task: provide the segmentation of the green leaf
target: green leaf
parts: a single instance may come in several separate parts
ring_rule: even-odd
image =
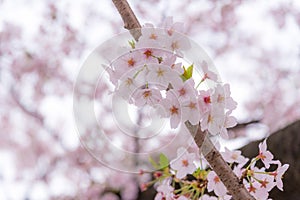
[[[161,153],[159,157],[159,166],[160,168],[164,168],[168,167],[169,163],[169,161],[167,157],[162,153]]]
[[[185,81],[191,78],[193,73],[193,64],[191,65],[186,69],[183,65],[184,72],[181,76],[182,80]]]
[[[133,40],[129,41],[128,42],[132,49],[135,49],[135,41]]]
[[[149,156],[149,161],[155,169],[160,169],[160,166],[155,162],[151,156]]]

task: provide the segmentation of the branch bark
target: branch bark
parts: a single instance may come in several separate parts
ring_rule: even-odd
[[[128,0],[112,0],[112,1],[117,9],[123,20],[124,24],[124,28],[129,30],[131,34],[137,42],[141,34],[141,26],[139,22],[129,5],[127,1]]]
[[[254,200],[254,197],[251,196],[242,183],[239,182],[239,178],[235,175],[230,167],[223,158],[212,142],[208,137],[206,132],[202,132],[200,125],[192,125],[188,121],[184,123],[188,129],[193,137],[195,142],[199,148],[201,152],[212,168],[226,187],[228,191],[232,196],[233,200]]]
[[[234,200],[253,200],[255,199],[251,196],[242,183],[239,183],[239,179],[233,172],[221,155],[210,140],[206,135],[206,133],[203,133],[199,125],[195,126],[191,125],[189,122],[185,122],[186,126],[193,137],[196,143],[200,150],[205,151],[204,155],[209,164],[219,177],[226,187],[228,191],[232,196]],[[137,42],[141,34],[141,29],[140,31],[141,26],[129,5],[126,0],[112,0],[114,4],[118,10],[124,22],[124,27],[129,30],[132,35]]]

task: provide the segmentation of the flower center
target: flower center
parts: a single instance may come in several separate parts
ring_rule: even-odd
[[[186,94],[186,90],[184,88],[180,88],[182,89],[178,90],[180,96],[184,96]]]
[[[173,105],[170,109],[171,115],[176,114],[178,114],[178,108]]]
[[[160,77],[164,75],[164,69],[163,71],[160,67],[157,71],[157,76]]]
[[[149,49],[147,49],[144,53],[144,54],[146,57],[147,58],[151,57],[152,55],[152,51]]]
[[[206,104],[211,103],[211,101],[210,96],[206,96],[208,97],[204,97],[204,99],[203,99]]]
[[[186,160],[182,160],[182,165],[185,167],[187,167],[189,164],[188,160],[184,159]]]
[[[157,39],[157,35],[153,33],[152,33],[149,38],[150,39],[156,40]]]
[[[135,62],[133,58],[130,58],[127,62],[129,67],[133,67],[135,64]]]
[[[215,176],[213,180],[214,180],[215,183],[219,183],[220,181],[219,177],[217,176]]]
[[[192,102],[190,102],[189,107],[191,109],[195,109],[196,107],[196,103]]]
[[[151,96],[151,92],[152,91],[148,90],[144,92],[143,95],[143,96],[145,99]]]

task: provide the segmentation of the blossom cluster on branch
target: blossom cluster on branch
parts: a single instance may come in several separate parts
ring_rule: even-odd
[[[141,175],[150,173],[154,177],[152,181],[141,184],[141,188],[143,191],[154,185],[157,192],[155,200],[171,200],[175,199],[184,200],[190,199],[209,200],[227,200],[232,199],[226,188],[217,175],[209,166],[209,165],[204,158],[199,161],[195,153],[188,152],[185,148],[181,148],[177,150],[178,157],[173,160],[169,161],[165,155],[161,154],[158,164],[152,158],[150,161],[157,170],[153,172],[149,172],[141,170]],[[283,164],[278,160],[273,160],[273,154],[267,150],[266,139],[263,142],[259,144],[259,152],[256,157],[252,158],[251,160],[241,155],[241,151],[236,150],[232,151],[228,149],[221,153],[226,162],[230,165],[234,172],[238,177],[240,182],[243,183],[252,196],[260,200],[267,200],[269,196],[269,192],[276,186],[279,190],[283,190],[283,185],[282,178],[289,166],[288,164]]]
[[[222,137],[227,137],[227,132],[226,128],[234,126],[236,123],[234,117],[230,116],[232,110],[236,108],[237,103],[230,97],[230,89],[228,84],[222,85],[216,74],[210,70],[206,60],[201,60],[201,66],[194,66],[193,63],[186,67],[181,63],[184,62],[184,51],[191,49],[190,41],[183,35],[178,32],[183,29],[181,23],[173,23],[171,18],[168,18],[164,24],[164,29],[158,29],[148,23],[142,30],[142,35],[137,43],[133,41],[129,41],[130,47],[128,54],[123,55],[111,63],[106,69],[110,76],[111,81],[115,87],[115,94],[120,96],[137,107],[148,106],[158,109],[161,116],[166,118],[170,118],[170,124],[171,128],[177,128],[181,122],[189,121],[196,126],[200,121],[202,131],[208,130],[212,135],[216,135],[220,133]],[[200,67],[202,71],[201,77],[198,81],[193,77],[194,67]],[[215,85],[209,89],[198,89],[205,81],[209,81]]]
[[[151,24],[147,24],[142,30],[142,35],[137,42],[129,41],[129,48],[128,53],[117,58],[106,69],[115,88],[114,93],[122,97],[130,103],[140,108],[144,106],[150,106],[158,110],[161,117],[170,118],[170,128],[177,128],[181,122],[189,121],[193,125],[200,124],[202,132],[206,131],[212,135],[220,134],[223,138],[228,138],[227,128],[236,125],[235,117],[229,116],[238,104],[230,96],[230,88],[228,84],[222,84],[216,73],[210,70],[206,60],[202,60],[200,66],[193,63],[186,68],[183,64],[186,50],[191,49],[190,41],[177,31],[183,30],[181,23],[173,23],[172,18],[167,18],[162,29],[157,29]],[[157,191],[156,200],[171,199],[202,199],[231,199],[230,195],[218,176],[209,166],[204,159],[198,160],[195,153],[189,153],[185,148],[179,148],[177,152],[178,157],[170,162],[166,155],[161,154],[158,164],[151,157],[150,160],[153,166],[158,171],[150,172],[154,178],[151,182],[142,184],[141,189],[145,190],[154,183]],[[287,169],[288,165],[282,165],[279,160],[273,160],[273,155],[266,149],[266,140],[259,147],[259,154],[249,162],[239,151],[229,151],[228,149],[222,154],[227,163],[231,166],[234,172],[239,178],[240,183],[244,184],[250,194],[257,199],[268,199],[268,192],[275,186],[282,190],[282,176]],[[198,88],[205,81],[213,82],[213,87],[205,90]],[[202,73],[198,81],[194,75],[194,67],[201,67]],[[261,160],[265,167],[259,169],[256,165]],[[271,164],[278,166],[274,172],[270,168]],[[147,171],[141,171],[142,175]]]

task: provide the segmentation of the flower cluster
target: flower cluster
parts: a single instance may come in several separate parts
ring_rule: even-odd
[[[157,194],[154,200],[173,199],[185,200],[189,199],[210,200],[228,200],[232,198],[228,193],[226,188],[214,171],[205,165],[205,160],[202,160],[201,166],[197,167],[196,164],[196,155],[193,153],[189,153],[185,148],[181,148],[177,151],[178,155],[177,158],[169,162],[165,156],[161,154],[159,163],[163,163],[165,165],[154,164],[158,171],[153,172],[153,181],[143,184],[143,191],[152,185],[156,188]],[[231,151],[225,148],[225,152],[221,152],[223,158],[232,168],[234,172],[252,196],[259,200],[265,200],[269,199],[269,193],[276,185],[278,189],[283,190],[282,176],[290,165],[286,164],[282,165],[279,160],[273,160],[273,155],[267,150],[266,140],[259,144],[259,152],[257,156],[251,160],[242,156],[239,150]],[[257,166],[262,165],[265,167],[258,168]]]
[[[160,29],[154,28],[152,24],[147,24],[142,30],[142,35],[137,42],[129,41],[128,52],[110,63],[106,70],[114,87],[114,94],[120,96],[137,107],[150,106],[160,111],[161,117],[170,118],[170,127],[175,129],[183,122],[189,121],[193,125],[200,124],[201,130],[213,135],[220,134],[223,138],[227,138],[227,128],[232,127],[236,124],[236,120],[231,114],[238,104],[231,97],[229,84],[221,84],[216,74],[210,69],[209,62],[205,59],[195,63],[188,63],[188,67],[184,65],[185,52],[192,48],[190,41],[183,35],[177,32],[183,29],[182,24],[173,22],[169,17]],[[198,199],[202,200],[221,199],[226,200],[231,198],[226,188],[217,175],[203,159],[198,166],[196,154],[188,152],[184,147],[177,150],[177,158],[170,162],[166,156],[161,153],[158,164],[153,159],[149,160],[157,171],[151,173],[153,177],[152,182],[141,184],[141,189],[145,190],[153,184],[157,191],[156,200],[181,199]],[[240,151],[231,151],[227,149],[222,154],[225,160],[232,168],[251,195],[260,200],[268,199],[268,192],[276,186],[282,190],[282,176],[289,166],[283,165],[277,160],[273,160],[273,156],[266,148],[266,140],[259,145],[260,152],[254,159],[250,160],[242,156]],[[209,89],[200,88],[200,84],[205,83],[213,83]],[[194,68],[200,68],[202,72],[200,78],[195,75]],[[263,163],[264,168],[258,168],[257,162]],[[271,165],[277,166],[275,171],[270,170]],[[143,170],[141,174],[147,173]]]
[[[234,126],[236,123],[234,117],[230,116],[232,110],[236,108],[236,103],[230,96],[230,89],[228,84],[222,85],[218,80],[217,76],[209,67],[206,60],[201,60],[201,64],[196,66],[192,63],[187,66],[183,65],[185,51],[191,49],[190,41],[183,35],[177,32],[183,29],[182,24],[178,23],[173,23],[169,17],[164,24],[164,29],[158,29],[149,24],[142,28],[142,35],[137,42],[129,41],[128,53],[114,60],[106,70],[109,74],[110,80],[113,84],[115,88],[114,93],[120,96],[132,104],[138,107],[149,106],[159,110],[161,117],[170,118],[170,127],[174,129],[178,127],[181,122],[189,121],[193,124],[201,124],[202,131],[208,130],[213,135],[220,134],[224,137],[228,136],[226,128]],[[199,89],[201,84],[208,81],[213,82],[214,86],[209,89]],[[202,70],[201,76],[198,81],[194,77],[194,71],[196,67]]]

